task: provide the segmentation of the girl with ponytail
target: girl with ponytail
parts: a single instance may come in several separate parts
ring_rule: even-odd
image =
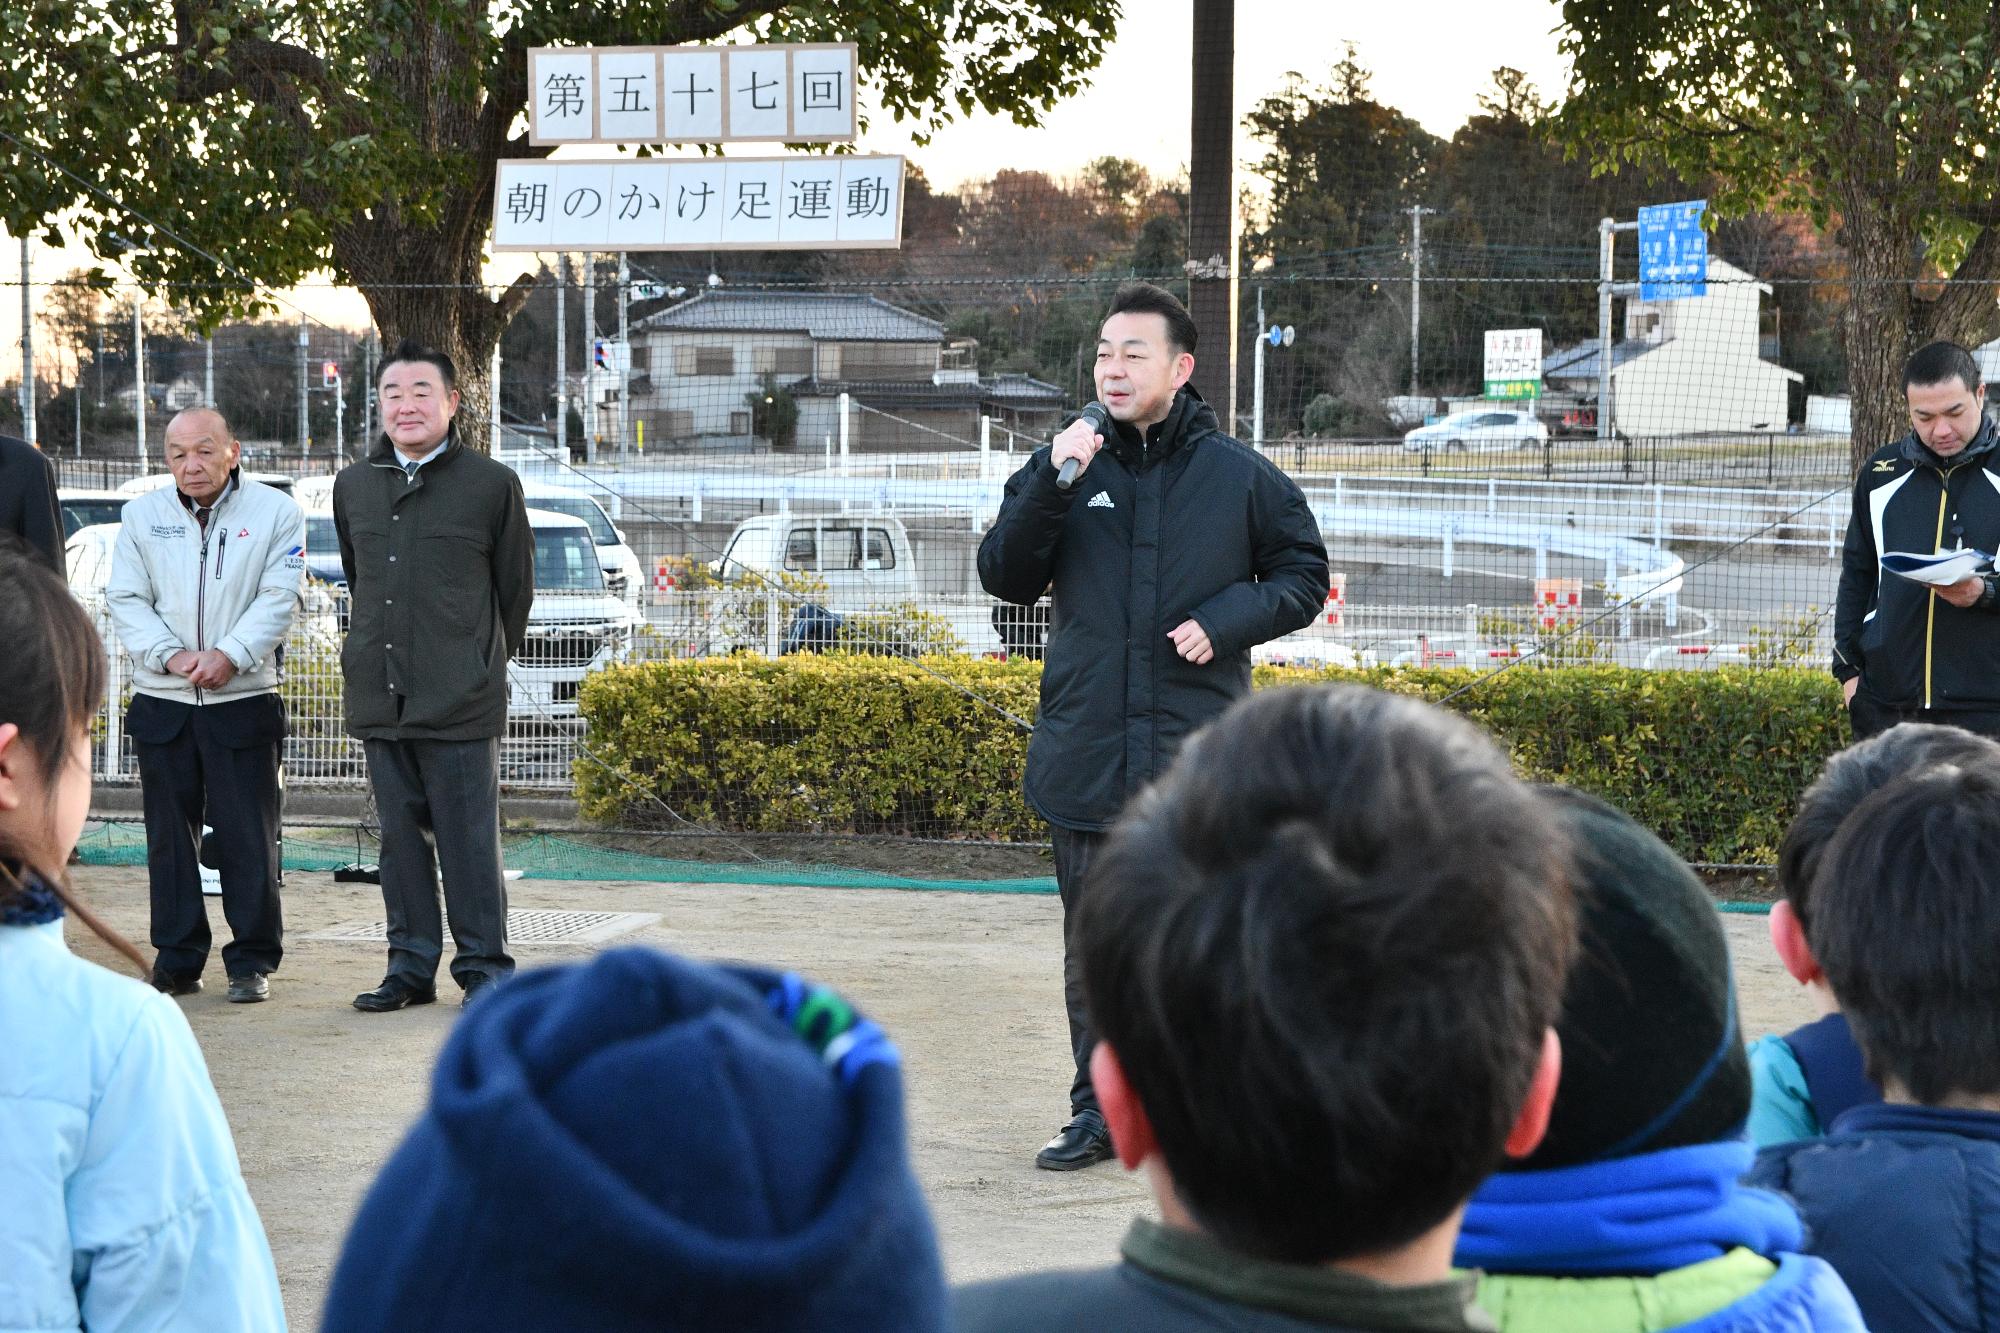
[[[120,976],[70,954],[61,931],[71,914],[146,976],[144,956],[78,902],[63,873],[91,800],[89,724],[104,701],[105,651],[88,617],[57,576],[16,545],[0,546],[0,1030],[0,1194],[0,1327],[188,1331],[282,1330],[285,1323],[269,1247],[242,1178],[229,1130],[192,1031],[175,1003],[138,979]]]

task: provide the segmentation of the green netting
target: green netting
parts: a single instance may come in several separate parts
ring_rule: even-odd
[[[723,863],[658,857],[629,851],[593,847],[576,840],[541,834],[506,839],[503,848],[504,865],[526,878],[573,881],[613,881],[928,890],[992,893],[1054,894],[1057,886],[1053,877],[986,879],[909,877],[875,870],[774,860]],[[288,832],[283,843],[283,865],[288,870],[325,872],[356,861],[373,861],[373,840],[304,837]],[[143,826],[111,821],[86,831],[77,848],[81,864],[97,866],[141,866],[147,861]]]
[[[1029,894],[1054,894],[1057,890],[1053,877],[986,879],[909,877],[876,870],[773,859],[744,862],[715,862],[659,857],[631,851],[593,847],[581,841],[544,834],[506,838],[503,850],[504,864],[525,878],[566,881],[613,881],[700,884],[737,884]],[[328,872],[342,865],[374,859],[372,838],[307,837],[288,832],[283,845],[283,862],[287,870]],[[141,866],[147,861],[143,826],[109,821],[86,831],[77,848],[81,864],[97,866]],[[1717,905],[1725,913],[1764,914],[1771,910],[1768,902],[1730,900]]]

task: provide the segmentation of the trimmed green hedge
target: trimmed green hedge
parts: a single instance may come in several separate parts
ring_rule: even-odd
[[[907,661],[835,654],[661,662],[609,669],[588,679],[580,696],[592,751],[576,763],[577,795],[587,818],[627,826],[658,826],[679,817],[722,830],[853,833],[1029,840],[1047,835],[1019,793],[1027,736],[992,704],[1032,721],[1040,666],[957,657]],[[1442,702],[1503,738],[1524,775],[1589,789],[1627,810],[1694,862],[1769,864],[1798,794],[1850,735],[1836,685],[1825,673],[1792,669],[1661,672],[1594,666],[1479,674],[1452,670],[1308,671],[1260,667],[1258,688],[1343,679]]]

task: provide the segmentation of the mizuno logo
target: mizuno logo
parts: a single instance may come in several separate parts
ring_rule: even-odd
[[[1086,503],[1086,507],[1112,509],[1116,507],[1107,491],[1099,491]]]
[[[1896,470],[1896,466],[1893,460],[1882,460],[1875,462],[1873,470],[1876,472],[1892,472]]]

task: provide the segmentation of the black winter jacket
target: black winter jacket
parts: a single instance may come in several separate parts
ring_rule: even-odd
[[[1829,1262],[1846,1283],[1870,1328],[1892,1333],[2000,1333],[2000,1239],[1993,1222],[2000,1214],[2000,1114],[1880,1103],[1855,1108],[1840,1116],[1827,1137],[1764,1148],[1745,1182],[1791,1195],[1807,1227],[1807,1250]]]
[[[1058,488],[1048,446],[1041,449],[1008,481],[998,517],[982,543],[977,561],[984,589],[1002,601],[1031,605],[1053,584],[1053,608],[1041,683],[1039,715],[1029,748],[1024,788],[1030,804],[1054,825],[1077,830],[1102,830],[1118,815],[1128,798],[1165,770],[1183,740],[1251,689],[1251,647],[1308,625],[1324,603],[1329,585],[1327,554],[1315,519],[1300,488],[1268,460],[1219,431],[1214,411],[1191,389],[1182,389],[1165,420],[1142,438],[1122,425],[1067,493]],[[1191,617],[1207,632],[1216,656],[1200,667],[1180,658],[1167,634]]]
[[[1947,710],[2000,710],[2000,606],[1989,600],[1971,608],[1954,607],[1925,585],[1880,571],[1879,557],[1886,552],[1929,552],[1963,545],[1991,553],[2000,550],[2000,434],[1988,420],[1965,449],[1948,460],[1936,457],[1912,434],[1876,452],[1863,466],[1855,482],[1836,604],[1833,674],[1843,681],[1858,674],[1869,697],[1890,707]]]
[[[25,441],[0,435],[0,532],[11,532],[23,538],[31,550],[60,575],[66,576],[65,533],[59,510],[58,491],[50,459]]]
[[[505,731],[508,703],[507,662],[521,647],[534,597],[534,546],[519,477],[506,465],[463,448],[454,434],[445,452],[422,467],[411,481],[385,435],[366,458],[337,474],[333,495],[335,526],[351,600],[350,626],[341,651],[347,730],[361,739],[471,740],[498,737]]]

